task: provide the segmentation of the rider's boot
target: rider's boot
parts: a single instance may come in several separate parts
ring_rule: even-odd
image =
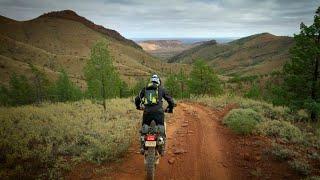
[[[164,131],[162,135],[163,139],[163,143],[160,153],[161,156],[164,156],[165,152],[166,144],[166,123],[164,123]]]
[[[145,151],[144,145],[145,143],[144,139],[144,135],[141,134],[140,139],[140,154],[144,155]]]
[[[165,144],[165,140],[164,138],[164,143],[161,150],[160,155],[163,156],[164,156],[165,152],[166,142]]]

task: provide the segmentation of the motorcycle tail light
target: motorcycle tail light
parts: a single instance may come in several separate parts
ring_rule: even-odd
[[[155,135],[147,135],[147,141],[155,141],[156,139]]]

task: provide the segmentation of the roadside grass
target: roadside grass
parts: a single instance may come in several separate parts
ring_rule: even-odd
[[[308,162],[300,160],[295,159],[291,161],[289,161],[289,166],[294,170],[300,174],[303,175],[309,175],[311,172],[311,168],[309,164],[308,163]]]
[[[114,160],[123,154],[127,150],[136,134],[140,117],[140,113],[134,110],[132,102],[128,99],[113,99],[107,101],[107,109],[105,112],[101,105],[93,103],[87,100],[71,103],[58,103],[52,104],[46,103],[36,106],[31,105],[18,107],[0,107],[0,177],[11,179],[32,179],[36,178],[45,179],[57,179],[61,177],[64,171],[70,169],[71,164],[86,161],[96,163],[100,163]]]
[[[319,165],[320,153],[320,129],[319,124],[308,122],[308,116],[303,110],[296,113],[291,112],[289,108],[285,107],[274,106],[265,102],[245,98],[227,94],[215,97],[194,97],[189,101],[200,103],[218,110],[224,108],[228,105],[233,104],[238,108],[232,110],[223,118],[223,123],[238,134],[246,135],[250,134],[269,137],[270,140],[274,142],[267,151],[272,156],[281,161],[286,161],[289,167],[302,176],[307,176],[320,173]]]
[[[264,122],[263,122],[258,125],[256,130],[258,134],[266,136],[268,136],[276,138],[280,138],[288,142],[294,142],[292,143],[299,142],[303,142],[304,138],[303,136],[304,136],[300,129],[289,122],[285,121],[273,120],[269,120]]]
[[[294,150],[289,149],[282,145],[275,143],[274,142],[271,146],[271,148],[267,150],[270,154],[274,156],[277,160],[282,161],[286,161],[292,159],[297,156],[296,152],[292,151]]]

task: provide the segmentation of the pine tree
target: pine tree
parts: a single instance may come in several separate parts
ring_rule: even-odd
[[[48,92],[49,85],[49,81],[47,77],[44,72],[41,71],[33,65],[31,64],[29,64],[30,70],[31,68],[32,75],[31,80],[33,89],[34,89],[35,96],[34,98],[37,103],[43,102],[42,101],[47,98],[46,97]]]
[[[76,101],[81,99],[82,97],[82,93],[79,87],[78,87],[73,83],[71,81],[68,76],[68,75],[65,70],[62,69],[60,72],[59,78],[58,79],[54,84],[50,91],[50,97],[52,101],[64,102],[69,101]]]
[[[165,86],[168,91],[170,95],[176,98],[177,98],[178,94],[179,94],[178,83],[178,78],[176,74],[170,74],[167,78],[165,82]]]
[[[176,98],[182,99],[183,98],[189,98],[190,96],[188,85],[188,80],[185,73],[181,69],[179,73],[177,74],[170,74],[167,78],[165,84],[166,89],[169,91],[170,95],[171,95]]]
[[[249,90],[250,91],[247,91],[244,95],[244,97],[254,99],[259,99],[261,97],[261,93],[260,88],[257,84],[258,83],[254,82]]]
[[[34,98],[34,92],[29,83],[28,82],[27,78],[23,75],[19,75],[19,76],[14,73],[10,76],[9,87],[9,92],[10,104],[15,106],[17,105],[21,105],[30,104],[34,102],[33,96]]]
[[[130,95],[130,90],[128,86],[125,82],[126,81],[121,81],[120,86],[120,98],[123,98],[131,96]]]
[[[194,64],[193,68],[190,74],[189,86],[190,92],[191,93],[197,95],[217,95],[221,93],[222,91],[220,80],[219,80],[217,75],[214,72],[211,67],[210,67],[202,60],[197,60]]]
[[[9,92],[7,88],[5,86],[1,84],[0,87],[0,106],[8,106],[10,102],[9,99]]]
[[[310,116],[313,121],[316,121],[318,118],[318,114],[320,110],[320,87],[319,78],[320,44],[320,7],[319,7],[314,17],[314,21],[312,25],[307,26],[301,23],[300,30],[300,34],[294,35],[295,45],[291,50],[291,60],[285,64],[283,69],[284,73],[284,88],[287,93],[286,96],[288,104],[291,108],[296,109],[306,109],[310,112]]]
[[[87,82],[88,90],[88,97],[104,101],[103,102],[104,110],[106,107],[105,100],[109,98],[120,97],[120,89],[121,81],[119,76],[115,68],[112,63],[113,59],[109,52],[107,43],[105,41],[101,41],[95,44],[91,50],[90,58],[85,68],[85,77]]]

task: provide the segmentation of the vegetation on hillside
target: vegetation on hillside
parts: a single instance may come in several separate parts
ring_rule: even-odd
[[[50,80],[54,80],[59,76],[59,72],[61,68],[65,69],[71,80],[77,84],[82,89],[86,88],[83,69],[90,57],[91,47],[98,41],[104,39],[108,41],[108,46],[110,54],[114,59],[113,63],[121,77],[129,86],[133,86],[138,78],[143,77],[147,77],[151,73],[156,72],[162,75],[170,72],[177,68],[184,68],[187,72],[189,66],[178,64],[169,64],[158,60],[139,48],[135,48],[137,45],[121,36],[118,32],[97,26],[84,18],[71,11],[63,11],[48,14],[29,21],[17,21],[13,20],[7,21],[5,17],[0,17],[0,65],[1,69],[0,74],[0,83],[7,85],[9,81],[9,77],[14,71],[17,74],[24,74],[28,79],[31,75],[31,71],[28,64],[31,63],[35,66],[39,67],[47,75]]]
[[[165,83],[165,85],[169,91],[174,97],[179,98],[189,98],[191,95],[196,96],[201,96],[208,95],[215,96],[223,92],[222,86],[221,88],[221,83],[216,73],[202,60],[198,60],[194,64],[189,76],[189,78],[181,69],[179,73],[169,75]]]
[[[224,75],[246,75],[267,74],[276,69],[280,70],[282,66],[289,58],[289,49],[294,43],[292,37],[277,36],[267,33],[261,33],[236,40],[226,44],[206,43],[187,50],[171,58],[168,62],[176,62],[192,64],[198,59],[203,59],[216,71]]]
[[[0,120],[1,124],[0,131],[0,160],[1,164],[0,169],[0,177],[14,179],[36,178],[45,179],[56,179],[61,178],[63,171],[69,168],[72,162],[87,161],[98,163],[116,159],[124,153],[129,146],[131,141],[136,135],[138,122],[140,118],[139,112],[129,110],[134,108],[129,99],[114,99],[108,101],[105,110],[101,106],[88,101],[81,101],[69,103],[43,104],[36,106],[30,106],[0,108]]]

